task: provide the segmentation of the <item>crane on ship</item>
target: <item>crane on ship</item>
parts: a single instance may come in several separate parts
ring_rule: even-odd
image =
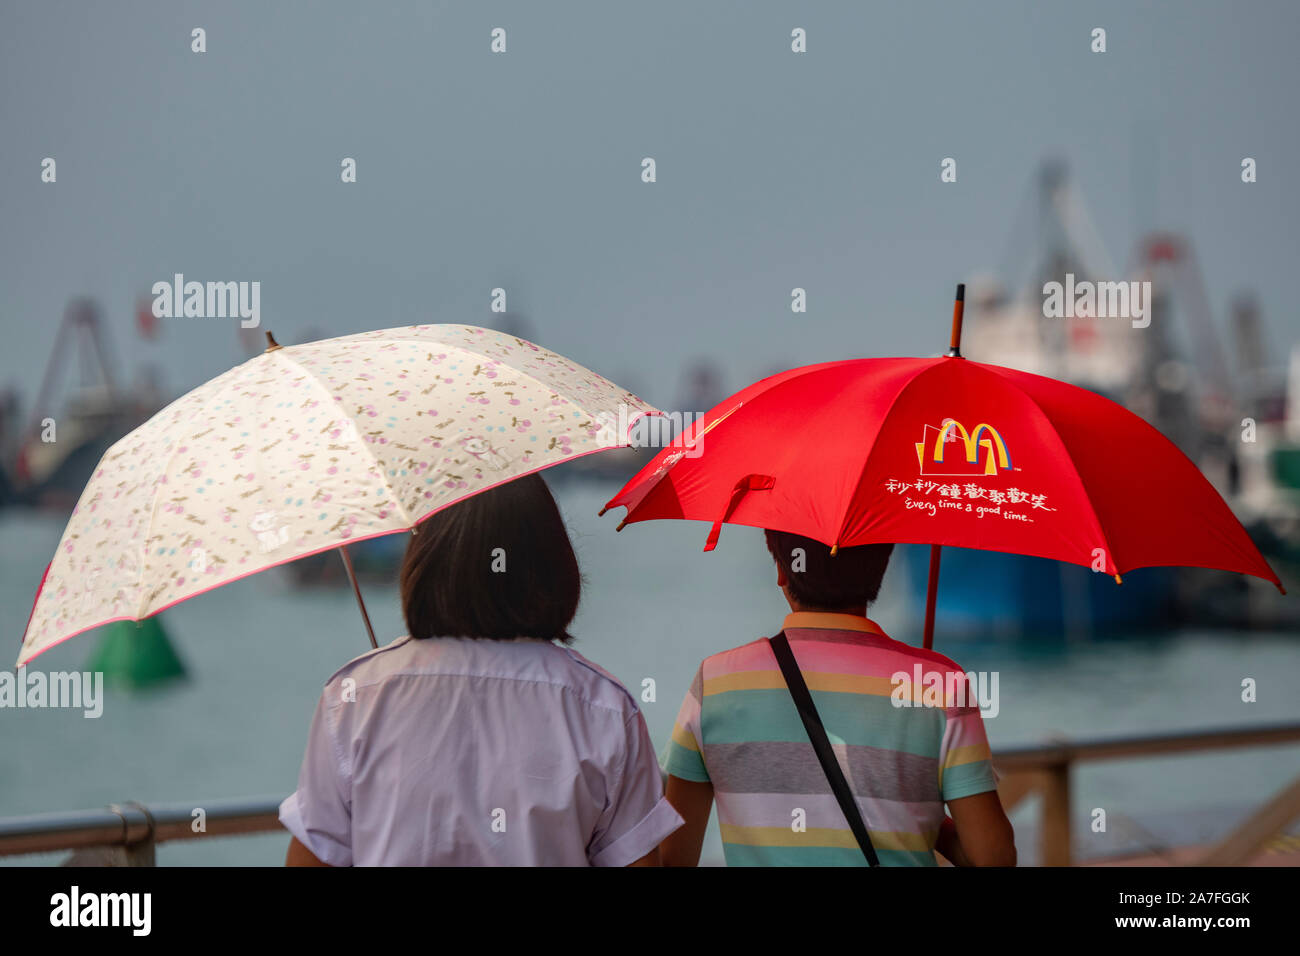
[[[11,499],[18,503],[43,507],[70,507],[95,466],[110,444],[140,422],[158,406],[150,388],[135,394],[122,389],[108,354],[101,312],[94,300],[82,297],[73,299],[65,309],[35,402],[31,406],[27,422],[18,435],[11,468]],[[73,363],[78,377],[62,407],[56,408],[57,396]]]

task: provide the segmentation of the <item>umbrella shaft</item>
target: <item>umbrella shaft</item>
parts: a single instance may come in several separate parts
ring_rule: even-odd
[[[361,593],[350,556],[345,545],[340,545],[339,550],[366,628],[372,648],[377,648],[377,642],[373,630]]]
[[[937,590],[941,549],[941,545],[931,545],[923,639],[923,648],[932,649],[937,595]]]

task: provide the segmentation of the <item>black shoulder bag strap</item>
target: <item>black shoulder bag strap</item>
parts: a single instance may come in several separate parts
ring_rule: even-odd
[[[769,641],[795,704],[824,773],[855,838],[870,866],[880,865],[865,824],[848,783],[836,757],[805,681],[798,667],[786,636],[784,630]]]

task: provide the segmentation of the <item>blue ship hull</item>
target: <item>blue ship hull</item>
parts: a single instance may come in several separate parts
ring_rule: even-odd
[[[946,547],[942,551],[936,612],[936,635],[960,634],[1095,637],[1171,625],[1179,616],[1178,596],[1179,568],[1143,568],[1125,574],[1121,585],[1109,576],[1083,567],[1051,560],[1004,553]],[[906,565],[911,596],[918,618],[923,620],[930,547],[926,545],[898,545],[893,559]]]

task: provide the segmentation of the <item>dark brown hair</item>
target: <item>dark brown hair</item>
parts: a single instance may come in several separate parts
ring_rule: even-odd
[[[573,638],[566,632],[579,604],[581,581],[577,560],[554,498],[540,476],[532,474],[514,480],[450,506],[419,524],[408,546],[400,575],[400,591],[404,618],[411,638],[421,639],[441,636],[504,639],[525,637],[568,642]]]
[[[830,547],[816,540],[787,532],[765,530],[766,545],[774,560],[785,570],[791,595],[801,604],[814,609],[833,611],[867,606],[877,598],[893,547],[890,543],[865,545],[839,549],[833,557],[830,553]],[[802,549],[802,570],[796,570],[796,549]]]

